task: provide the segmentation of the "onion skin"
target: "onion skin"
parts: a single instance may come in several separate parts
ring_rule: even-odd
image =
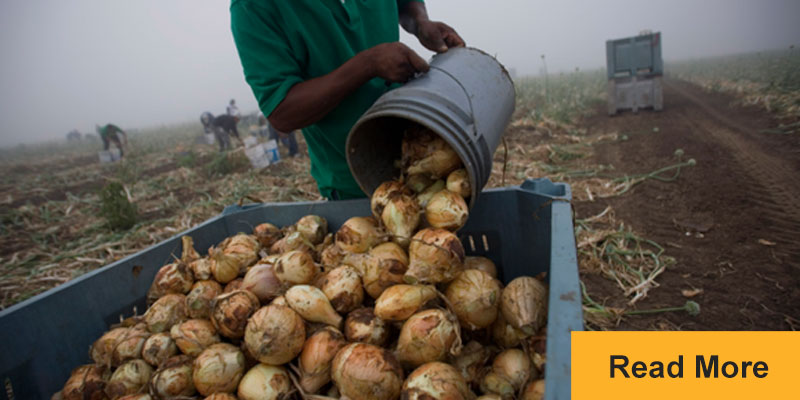
[[[103,400],[108,398],[104,390],[106,386],[106,382],[110,375],[110,371],[104,367],[95,364],[81,366],[73,370],[69,378],[61,391],[62,398],[65,400]]]
[[[223,294],[231,293],[231,292],[242,289],[241,288],[243,283],[243,279],[242,278],[238,278],[231,281],[226,284],[223,290]]]
[[[446,186],[448,190],[459,195],[464,198],[471,196],[471,187],[469,177],[466,170],[462,168],[454,171],[449,174],[447,178]]]
[[[362,270],[360,270],[365,291],[373,298],[378,298],[383,291],[392,286],[403,282],[403,277],[408,268],[409,260],[408,256],[405,250],[397,244],[393,242],[387,242],[376,246],[369,251],[367,260]]]
[[[282,284],[275,274],[274,269],[272,264],[258,263],[249,269],[245,275],[242,284],[241,289],[248,290],[258,298],[261,303],[265,303],[281,294],[282,290]]]
[[[157,333],[167,331],[173,325],[186,320],[188,315],[185,302],[186,298],[184,295],[176,294],[168,294],[158,299],[145,313],[144,317],[148,330],[153,333]]]
[[[143,360],[138,359],[127,362],[116,369],[109,380],[105,390],[110,399],[114,400],[126,395],[135,394],[141,391],[148,383],[153,373],[153,368]]]
[[[461,348],[460,329],[456,317],[444,310],[438,309],[431,309],[416,313],[403,324],[397,345],[396,355],[399,361],[406,367],[415,368],[425,363],[444,360],[447,355],[459,355]]]
[[[309,241],[303,234],[297,231],[295,231],[288,234],[273,244],[270,249],[270,253],[275,254],[282,254],[291,251],[302,251],[311,254],[314,250],[314,244]]]
[[[340,313],[347,313],[357,308],[362,304],[364,297],[364,292],[358,271],[348,265],[343,265],[334,269],[327,273],[322,281],[321,289],[335,310]]]
[[[165,399],[183,396],[186,397],[194,395],[196,392],[192,377],[193,368],[192,366],[193,362],[191,357],[183,355],[170,358],[160,366],[153,376],[150,382],[150,393],[155,397],[159,399]]]
[[[346,252],[359,253],[364,253],[376,245],[383,241],[383,234],[379,228],[375,218],[369,217],[352,217],[344,223],[335,235],[335,240],[337,245]]]
[[[531,378],[532,372],[532,366],[529,358],[521,349],[508,349],[497,355],[492,365],[492,371],[506,378],[513,387],[515,393],[521,390],[523,386]]]
[[[280,229],[274,225],[270,223],[263,223],[258,225],[254,229],[253,234],[259,242],[263,248],[269,248],[277,241],[283,236]]]
[[[443,229],[427,228],[419,231],[414,237],[409,247],[410,265],[403,279],[407,283],[446,283],[453,280],[462,269],[465,255],[464,249],[458,238],[452,233]]]
[[[217,297],[212,313],[212,322],[219,333],[223,336],[232,339],[238,339],[243,337],[248,318],[259,308],[260,304],[258,298],[253,294],[246,290],[238,290],[221,295]]]
[[[415,193],[419,193],[423,191],[434,183],[435,181],[428,176],[423,174],[414,174],[407,177],[405,184]]]
[[[306,239],[314,245],[321,244],[328,232],[328,224],[326,219],[317,215],[306,215],[298,220],[295,227]]]
[[[390,287],[384,291],[376,301],[375,306],[375,314],[380,318],[387,321],[405,321],[420,309],[424,305],[437,297],[437,292],[434,286],[424,285],[411,285],[399,284]]]
[[[200,258],[189,263],[188,266],[196,280],[206,280],[211,279],[212,275],[211,269],[212,263],[211,259],[205,258]]]
[[[345,324],[345,336],[349,342],[360,342],[374,345],[382,347],[387,344],[389,337],[389,328],[384,321],[376,316],[372,308],[365,307],[355,310],[348,314]]]
[[[310,283],[318,272],[318,269],[314,263],[313,258],[306,252],[294,250],[284,253],[277,261],[274,267],[274,271],[275,275],[282,284],[286,286],[301,284],[306,284]]]
[[[381,215],[381,219],[386,230],[392,236],[392,240],[404,247],[407,247],[410,239],[419,225],[421,217],[421,210],[417,202],[412,196],[399,193],[393,193],[389,198]]]
[[[200,258],[200,256],[194,247],[193,238],[186,235],[181,237],[182,243],[182,251],[181,262],[188,265],[190,263]]]
[[[138,325],[128,329],[126,332],[115,345],[111,357],[111,366],[117,367],[129,360],[141,358],[143,346],[146,340],[150,335],[145,326],[138,326]]]
[[[218,296],[223,293],[223,289],[221,285],[215,281],[211,280],[202,280],[194,283],[193,287],[186,296],[186,305],[188,316],[194,319],[206,319],[210,318],[214,300]]]
[[[98,339],[94,342],[90,350],[90,356],[93,361],[99,365],[110,366],[112,357],[117,344],[128,334],[129,328],[120,327],[112,329],[106,332]]]
[[[148,394],[131,394],[133,395],[128,395],[118,398],[118,400],[153,400],[152,396]]]
[[[401,396],[403,400],[424,400],[433,399],[456,400],[471,400],[476,398],[459,372],[451,365],[440,362],[431,362],[422,365],[416,369],[408,376],[403,385]]]
[[[543,400],[545,393],[545,379],[541,379],[532,382],[527,385],[524,389],[520,397],[521,400]]]
[[[221,342],[214,326],[210,321],[202,319],[191,319],[179,324],[173,325],[170,331],[170,335],[181,352],[192,357],[198,356],[203,350],[211,345]]]
[[[306,337],[304,320],[293,310],[287,306],[277,304],[273,303],[260,309],[254,313],[248,322],[245,330],[244,341],[248,352],[261,363],[273,365],[280,365],[293,360],[302,350]]]
[[[449,285],[445,291],[445,295],[450,303],[454,312],[462,326],[470,330],[476,330],[485,328],[491,325],[497,317],[501,294],[500,283],[482,270],[463,270]]]
[[[370,198],[370,203],[372,214],[376,219],[380,219],[385,208],[392,196],[396,194],[405,194],[410,196],[414,193],[400,181],[393,180],[384,182],[375,190]]]
[[[534,278],[524,276],[515,279],[509,283],[503,291],[501,305],[501,310],[506,321],[514,327],[521,330],[528,336],[532,335],[545,325],[547,314],[547,288],[540,282]]]
[[[502,312],[498,313],[497,317],[491,328],[492,337],[496,344],[504,348],[511,348],[519,346],[522,340],[527,336],[525,333],[509,324],[505,319]]]
[[[159,298],[166,294],[184,294],[188,293],[194,283],[194,279],[192,273],[185,263],[180,262],[165,265],[159,269],[152,284],[150,296],[155,296]]]
[[[491,371],[485,375],[481,381],[480,388],[483,393],[488,394],[495,394],[500,396],[504,400],[510,400],[514,398],[515,392],[514,387],[506,377],[495,372]]]
[[[485,257],[477,256],[466,256],[464,262],[464,270],[472,269],[476,269],[485,272],[494,278],[497,278],[497,269],[494,263],[489,259]]]
[[[403,371],[400,365],[393,355],[386,350],[376,346],[362,343],[353,343],[344,347],[338,352],[333,361],[331,376],[342,397],[346,397],[352,400],[390,400],[397,399],[400,395],[403,382]]]
[[[151,335],[145,342],[142,351],[142,358],[151,365],[155,367],[158,367],[168,359],[177,354],[178,354],[178,348],[174,341],[168,333],[164,332]]]
[[[462,164],[461,160],[457,153],[449,145],[446,141],[434,133],[428,130],[415,135],[405,135],[403,141],[401,150],[408,174],[425,174],[436,178],[445,177],[454,170],[459,168]]]
[[[195,388],[201,394],[206,396],[219,392],[233,393],[237,389],[239,382],[245,371],[245,358],[243,353],[236,347],[227,343],[219,343],[210,346],[206,349],[194,360],[192,377]]]
[[[235,395],[228,393],[215,393],[207,397],[206,396],[204,400],[237,400],[237,398]]]
[[[291,308],[307,321],[324,323],[340,329],[343,318],[334,310],[324,293],[318,288],[308,285],[295,285],[288,290],[284,295],[286,301]]]
[[[478,400],[503,400],[502,397],[496,394],[485,394],[475,399]]]
[[[307,393],[315,393],[318,391],[331,380],[331,364],[338,351],[347,344],[344,335],[339,331],[332,327],[328,326],[311,335],[306,341],[302,351],[298,359],[298,364],[300,375],[299,386]]]
[[[260,243],[255,236],[242,233],[239,233],[227,239],[219,246],[223,248],[223,253],[234,257],[238,259],[241,268],[240,272],[244,272],[245,268],[254,264],[259,258],[258,253],[261,247]]]
[[[442,190],[446,189],[446,183],[442,180],[437,180],[423,191],[417,195],[417,201],[421,208],[425,209],[430,200],[434,195]]]
[[[451,360],[451,364],[460,372],[464,380],[469,384],[478,383],[488,361],[493,352],[488,348],[475,341],[470,341],[462,350],[460,354]]]
[[[242,268],[241,262],[238,258],[218,250],[213,250],[211,256],[211,273],[214,279],[221,284],[225,284],[235,279],[239,274]]]
[[[345,253],[338,245],[334,243],[323,250],[320,254],[320,262],[322,265],[324,270],[328,271],[337,267],[342,264],[345,257]]]
[[[264,364],[259,364],[250,369],[240,381],[238,389],[238,396],[239,400],[280,400],[287,399],[292,390],[292,383],[288,374],[283,367]]]
[[[425,215],[428,222],[432,227],[456,231],[464,226],[468,218],[469,212],[468,206],[464,200],[460,195],[445,189],[433,195],[425,207]]]

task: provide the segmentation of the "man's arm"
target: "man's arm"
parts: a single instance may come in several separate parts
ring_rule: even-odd
[[[380,44],[357,54],[338,68],[326,75],[308,80],[292,86],[283,99],[268,117],[270,124],[279,131],[288,132],[308,126],[320,120],[337,106],[349,95],[373,78],[378,77],[394,82],[405,82],[418,72],[426,72],[429,68],[427,62],[406,46],[399,42]]]

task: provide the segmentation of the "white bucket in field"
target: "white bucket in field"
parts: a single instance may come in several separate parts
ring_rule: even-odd
[[[280,161],[280,157],[278,149],[277,140],[273,139],[266,142],[265,145],[266,150],[270,158],[271,163],[275,163]]]
[[[113,148],[109,150],[98,151],[98,155],[100,163],[111,163],[117,161],[121,158],[120,150],[116,148]]]
[[[204,135],[206,138],[206,144],[210,144],[213,145],[214,143],[214,134],[212,133],[207,133]]]
[[[257,145],[245,148],[245,153],[249,160],[253,168],[258,169],[264,168],[270,165],[271,163],[269,155],[264,144],[257,144]]]

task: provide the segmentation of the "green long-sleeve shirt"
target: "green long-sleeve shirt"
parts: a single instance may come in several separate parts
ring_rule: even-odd
[[[380,43],[399,41],[398,10],[410,1],[351,0],[231,0],[231,21],[233,34],[246,79],[254,94],[264,115],[269,116],[295,84],[330,73],[358,53]],[[311,173],[317,182],[321,194],[329,198],[335,188],[340,198],[365,197],[350,173],[345,157],[345,144],[348,133],[359,117],[388,89],[383,80],[375,78],[345,98],[337,107],[318,122],[303,129],[311,160]]]

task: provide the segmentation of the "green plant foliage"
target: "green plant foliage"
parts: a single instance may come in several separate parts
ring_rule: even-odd
[[[109,228],[113,230],[126,230],[131,228],[137,223],[137,211],[135,205],[128,200],[122,184],[118,182],[111,182],[102,188],[100,192],[101,214],[106,220]]]

